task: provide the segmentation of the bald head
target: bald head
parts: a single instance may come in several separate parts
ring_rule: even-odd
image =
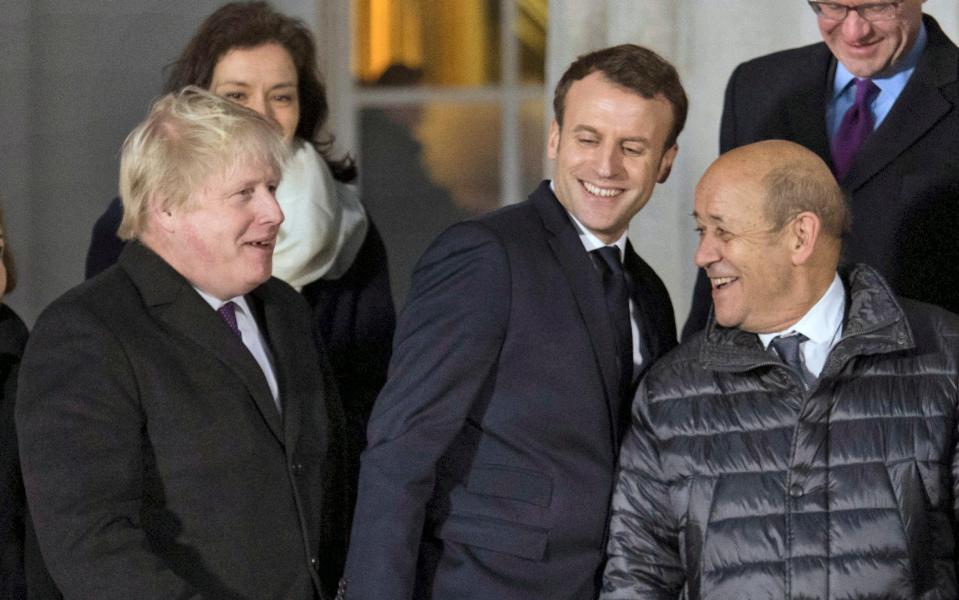
[[[707,171],[703,178],[717,177],[727,183],[736,182],[756,187],[762,193],[762,211],[771,227],[778,231],[799,213],[810,212],[820,220],[822,241],[835,243],[838,249],[842,236],[850,227],[850,216],[848,206],[839,186],[826,163],[815,153],[795,143],[782,140],[768,140],[736,148],[721,156]]]
[[[711,165],[697,186],[694,216],[701,236],[695,262],[705,270],[711,282],[716,321],[724,327],[738,327],[751,332],[776,332],[794,323],[823,295],[834,276],[841,248],[841,237],[848,223],[848,211],[842,193],[825,163],[814,153],[794,143],[782,141],[766,141],[735,149],[723,155]]]

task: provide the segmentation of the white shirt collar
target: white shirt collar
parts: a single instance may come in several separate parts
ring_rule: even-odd
[[[282,414],[282,407],[279,397],[279,388],[268,345],[244,296],[239,296],[223,301],[193,286],[197,293],[215,310],[232,301],[235,305],[236,324],[240,334],[240,338],[255,360],[263,373],[278,409]]]
[[[762,333],[757,335],[766,349],[774,338],[800,332],[816,345],[826,344],[831,345],[840,338],[845,305],[845,290],[837,273],[831,284],[823,295],[811,309],[794,325],[782,331],[771,333]]]
[[[927,44],[928,34],[924,23],[920,23],[920,29],[911,49],[895,66],[895,70],[891,73],[881,77],[868,77],[882,92],[891,92],[897,97],[912,75]],[[837,61],[833,90],[833,100],[842,94],[856,78],[841,61]]]
[[[234,302],[238,308],[248,315],[252,315],[247,302],[244,296],[238,296],[224,301],[213,296],[194,286],[191,287],[215,310],[217,310],[229,302]]]
[[[611,244],[607,244],[600,239],[580,222],[572,212],[567,210],[567,213],[571,219],[577,231],[580,240],[587,252],[589,252],[607,246],[614,246],[618,248],[620,252],[620,259],[625,261],[625,248],[628,235],[628,231],[626,231],[616,240]],[[555,193],[554,183],[550,179],[550,189]]]

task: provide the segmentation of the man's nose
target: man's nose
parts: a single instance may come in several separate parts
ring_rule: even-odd
[[[708,233],[703,233],[700,239],[694,258],[695,264],[701,268],[706,268],[710,265],[718,261],[720,257],[714,237]]]

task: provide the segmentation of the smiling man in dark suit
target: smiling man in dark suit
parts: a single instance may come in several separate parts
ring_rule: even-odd
[[[809,148],[830,164],[842,187],[851,197],[854,228],[844,241],[844,261],[865,262],[876,268],[900,295],[928,302],[959,313],[959,168],[959,50],[930,16],[921,14],[924,0],[849,0],[845,3],[811,2],[824,43],[771,54],[740,65],[732,74],[727,88],[720,137],[721,153],[760,140],[785,139]],[[683,331],[683,339],[704,327],[711,304],[708,280],[700,272],[689,318]]]
[[[361,470],[359,496],[341,597],[353,599],[591,599],[597,596],[616,458],[634,384],[643,371],[676,343],[671,303],[660,279],[633,251],[626,238],[628,224],[669,174],[688,107],[675,69],[650,50],[626,44],[585,55],[572,64],[557,86],[548,150],[555,163],[553,180],[543,182],[527,201],[450,228],[431,245],[416,267],[409,302],[399,322],[389,379],[374,408]]]
[[[23,358],[17,404],[17,422],[25,486],[44,559],[65,597],[108,599],[153,598],[314,599],[336,584],[336,519],[331,513],[338,463],[331,455],[333,428],[326,405],[336,399],[311,336],[309,310],[294,289],[270,277],[273,245],[283,216],[273,195],[287,150],[274,126],[253,112],[194,88],[162,98],[125,142],[121,160],[121,191],[125,209],[120,234],[130,240],[117,265],[59,298],[40,316]]]

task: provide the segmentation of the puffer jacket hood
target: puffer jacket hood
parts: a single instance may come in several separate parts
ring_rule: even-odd
[[[841,274],[848,295],[842,337],[830,353],[816,386],[805,390],[800,376],[762,346],[757,335],[713,324],[653,366],[636,395],[631,430],[621,450],[619,476],[613,500],[608,560],[602,599],[686,598],[761,599],[957,599],[954,534],[957,508],[956,423],[959,318],[935,307],[895,298],[882,278],[871,268],[859,264]]]

